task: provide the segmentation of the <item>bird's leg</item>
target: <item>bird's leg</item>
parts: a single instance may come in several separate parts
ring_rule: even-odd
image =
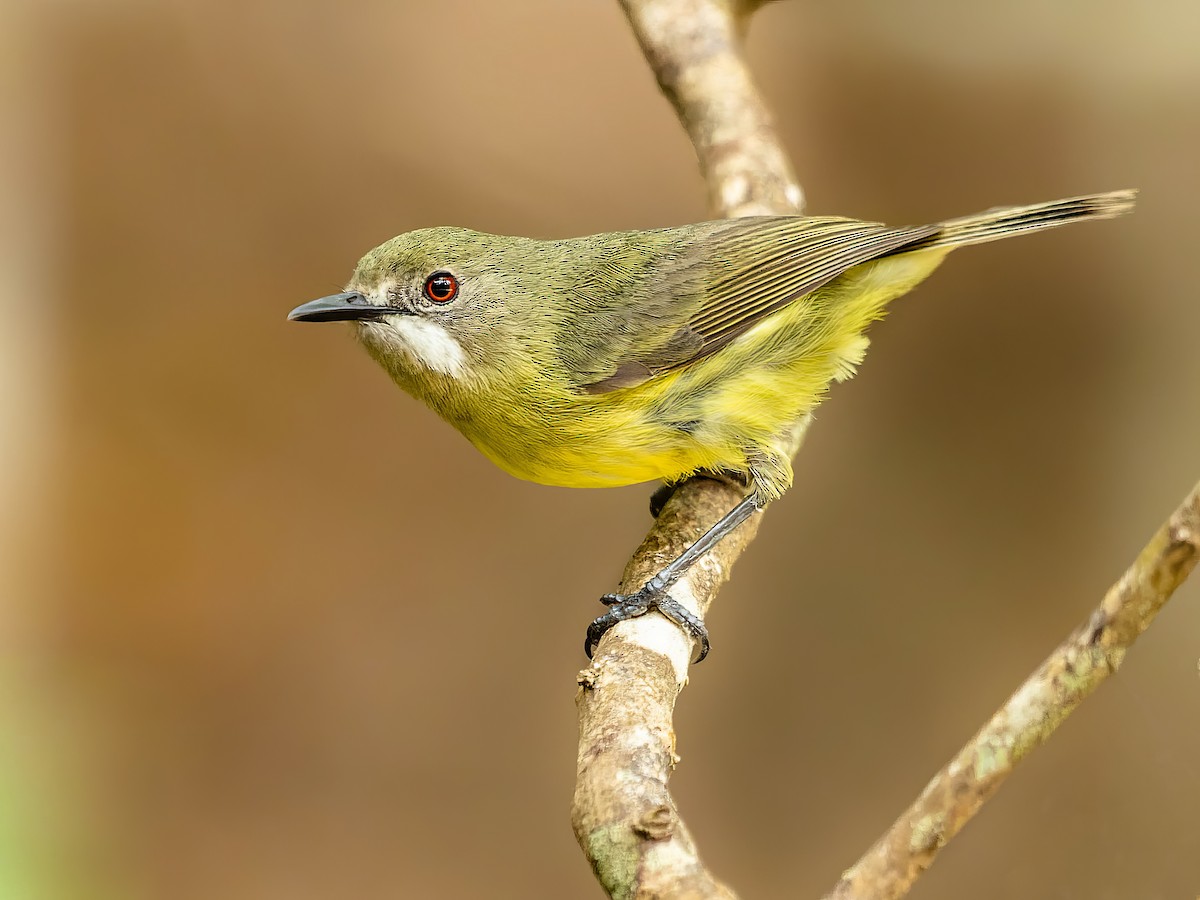
[[[601,637],[618,622],[637,617],[656,609],[690,635],[701,646],[696,662],[704,659],[710,648],[707,630],[699,617],[667,595],[667,589],[676,581],[698,560],[761,507],[762,501],[757,492],[752,492],[729,511],[711,528],[675,559],[667,565],[635,592],[627,595],[607,594],[600,601],[610,608],[589,626],[584,649],[590,659]]]
[[[725,470],[700,470],[689,478],[706,478],[724,484],[734,485],[741,489],[745,489],[750,486],[750,479],[745,473]],[[649,501],[651,517],[657,519],[667,503],[684,481],[672,481],[661,484],[652,494]]]
[[[776,441],[747,449],[745,469],[698,473],[708,477],[749,487],[751,491],[703,535],[634,593],[605,595],[600,601],[610,608],[589,626],[585,643],[585,651],[590,659],[603,634],[618,622],[637,617],[656,609],[686,632],[700,647],[696,662],[703,661],[710,649],[708,635],[702,619],[669,596],[667,591],[689,568],[755,512],[783,494],[791,484],[793,476],[790,457],[799,447],[813,416],[807,412],[781,433]],[[652,508],[656,516],[669,499],[675,485],[658,490],[652,499]]]

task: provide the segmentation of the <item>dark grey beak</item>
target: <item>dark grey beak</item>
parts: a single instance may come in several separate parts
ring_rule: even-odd
[[[318,322],[353,320],[366,320],[380,318],[386,315],[411,314],[408,309],[370,304],[365,296],[358,292],[346,292],[325,297],[306,303],[292,310],[287,316],[288,320]]]

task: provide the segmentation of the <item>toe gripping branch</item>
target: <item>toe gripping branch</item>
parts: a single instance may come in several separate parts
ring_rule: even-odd
[[[669,587],[685,574],[690,567],[758,509],[761,502],[753,492],[740,501],[711,528],[637,591],[629,595],[607,594],[600,601],[608,607],[608,611],[593,621],[588,628],[584,650],[590,659],[603,635],[617,623],[644,615],[655,609],[677,625],[699,645],[699,653],[694,662],[699,663],[708,655],[710,648],[708,633],[702,619],[667,594]]]
[[[652,610],[656,610],[678,626],[699,645],[699,652],[694,661],[698,663],[708,655],[710,648],[708,632],[701,618],[693,613],[666,593],[666,585],[656,587],[657,575],[640,590],[630,595],[606,594],[599,601],[608,607],[608,611],[596,619],[589,625],[585,642],[585,652],[590,659],[602,636],[617,623],[644,615]]]

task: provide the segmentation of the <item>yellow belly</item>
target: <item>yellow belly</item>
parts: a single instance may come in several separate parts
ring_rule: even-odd
[[[799,367],[745,365],[739,354],[722,353],[632,387],[597,396],[580,395],[532,408],[524,400],[501,406],[487,420],[456,424],[487,457],[512,475],[539,483],[570,487],[614,487],[659,479],[675,481],[701,470],[750,473],[754,455],[769,452],[778,438],[818,403],[829,381],[852,370],[867,342],[859,335],[850,335],[815,370],[811,360]],[[748,352],[760,351],[772,329],[746,335]],[[534,421],[527,415],[536,408]]]
[[[583,405],[570,411],[545,416],[539,428],[532,430],[489,428],[487,434],[468,434],[477,448],[502,469],[519,478],[543,484],[568,487],[613,487],[661,479],[672,480],[702,468],[719,468],[719,455],[684,432],[653,422],[631,410],[593,405]]]

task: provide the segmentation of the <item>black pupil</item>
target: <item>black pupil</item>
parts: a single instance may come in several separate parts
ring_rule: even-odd
[[[434,299],[443,300],[447,299],[453,294],[455,287],[454,281],[450,276],[440,275],[431,279],[429,285],[429,293]]]

